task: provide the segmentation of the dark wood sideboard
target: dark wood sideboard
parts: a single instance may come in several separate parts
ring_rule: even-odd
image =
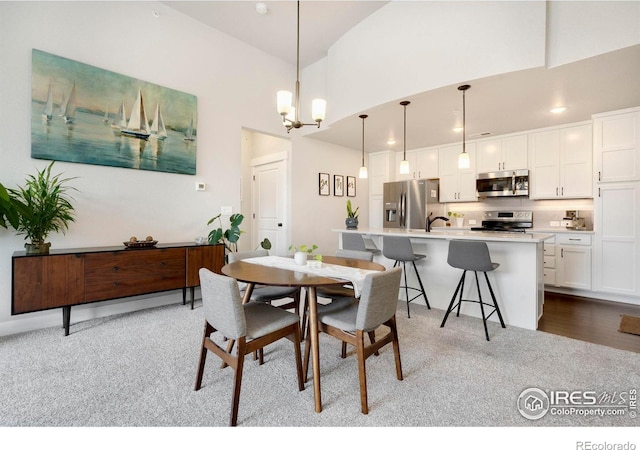
[[[12,315],[58,308],[62,308],[65,335],[69,334],[71,306],[158,292],[181,289],[183,293],[183,304],[186,304],[186,289],[190,288],[192,310],[194,299],[194,288],[200,284],[198,271],[203,266],[219,274],[224,263],[224,245],[199,245],[188,243],[170,244],[159,244],[150,248],[127,248],[123,246],[52,250],[48,255],[26,255],[24,251],[14,252],[12,259]]]

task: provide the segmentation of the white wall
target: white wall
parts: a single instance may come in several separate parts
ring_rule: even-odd
[[[368,180],[361,180],[357,178],[361,160],[361,152],[303,137],[294,137],[292,157],[293,162],[292,183],[294,187],[292,194],[292,204],[294,219],[291,241],[294,246],[317,244],[319,248],[317,252],[327,255],[334,255],[338,245],[338,234],[330,230],[334,229],[345,229],[346,201],[350,198],[354,208],[359,206],[359,226],[368,227]],[[333,175],[343,175],[346,184],[346,175],[356,177],[356,197],[346,197],[346,189],[343,197],[333,196]],[[330,174],[330,196],[320,196],[318,192],[318,176],[320,172]],[[358,123],[353,126],[358,129]]]
[[[460,82],[507,72],[543,66],[545,62],[545,35],[546,9],[544,1],[488,2],[420,2],[398,1],[388,3],[348,32],[330,49],[328,57],[327,89],[331,111],[330,121],[336,121],[347,116],[399,98]]]
[[[208,233],[206,222],[225,205],[240,209],[241,129],[245,127],[276,135],[283,132],[275,107],[275,93],[292,72],[291,66],[155,2],[0,2],[0,182],[13,188],[49,161],[30,159],[31,52],[34,48],[195,95],[198,99],[197,175],[193,176],[80,164],[57,162],[53,168],[77,179],[72,184],[80,190],[74,195],[78,218],[66,235],[52,235],[50,240],[54,248],[119,245],[130,236],[152,235],[161,242],[183,242]],[[61,325],[61,310],[11,316],[11,254],[23,248],[23,237],[0,228],[0,335],[46,326]],[[136,303],[114,301],[110,310],[105,303],[72,308],[72,322],[136,307]],[[176,301],[182,297],[178,292],[160,296],[162,301]],[[195,192],[195,181],[204,181],[208,187],[205,192]],[[158,20],[151,15],[154,9],[160,12]],[[139,303],[145,304],[150,302],[143,297]]]

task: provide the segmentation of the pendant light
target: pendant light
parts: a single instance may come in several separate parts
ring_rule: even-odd
[[[368,171],[366,166],[365,165],[364,157],[365,143],[364,118],[365,119],[369,116],[364,114],[359,116],[362,120],[362,165],[359,170],[359,178],[362,179],[367,179],[368,177]]]
[[[462,131],[463,135],[462,148],[462,153],[459,154],[458,161],[458,169],[466,169],[470,168],[470,160],[469,155],[466,151],[466,132],[465,113],[466,115],[465,106],[465,94],[467,90],[472,86],[469,85],[462,85],[458,87],[458,90],[462,91],[463,95],[462,123]]]
[[[410,170],[409,163],[406,158],[406,106],[410,104],[410,101],[403,101],[399,103],[404,107],[404,128],[403,151],[403,159],[400,164],[399,173],[402,174],[409,174]]]
[[[302,123],[299,118],[300,83],[299,78],[300,28],[300,1],[297,2],[297,23],[296,72],[295,99],[290,91],[277,91],[277,111],[282,117],[283,124],[287,129],[288,134],[292,128],[300,128],[306,125],[315,125],[310,123]],[[312,118],[319,129],[321,122],[325,119],[326,103],[325,99],[314,99],[312,102]]]

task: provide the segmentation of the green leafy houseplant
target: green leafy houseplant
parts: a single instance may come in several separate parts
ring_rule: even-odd
[[[222,214],[220,214],[210,219],[207,223],[207,225],[211,225],[214,221],[218,220],[220,226],[211,230],[208,236],[208,240],[209,244],[223,243],[228,251],[233,252],[237,251],[237,243],[242,233],[239,227],[245,217],[241,214],[234,214],[229,217],[230,225],[228,229],[223,230],[223,227],[221,218]]]
[[[44,242],[51,232],[60,232],[65,233],[70,223],[75,221],[74,212],[74,207],[71,202],[72,198],[68,195],[68,191],[75,188],[68,186],[67,183],[74,178],[60,178],[61,174],[52,175],[51,170],[55,162],[54,161],[35,175],[29,175],[25,181],[25,186],[8,190],[19,213],[19,220],[15,228],[18,234],[24,234],[26,239],[32,241],[24,245],[28,254],[48,254],[50,243]]]
[[[355,207],[355,211],[352,207],[351,200],[349,199],[346,204],[347,212],[347,217],[345,221],[346,227],[348,229],[357,229],[358,223],[358,213],[359,207]]]
[[[0,227],[7,229],[10,226],[17,229],[19,222],[19,211],[25,207],[15,199],[11,197],[9,193],[2,183],[0,183]]]
[[[288,250],[295,252],[293,253],[300,253],[298,252],[304,253],[316,260],[321,261],[322,259],[322,255],[318,254],[317,255],[313,255],[314,251],[318,249],[317,245],[313,244],[309,246],[302,244],[304,245],[302,245],[298,247],[291,245]]]

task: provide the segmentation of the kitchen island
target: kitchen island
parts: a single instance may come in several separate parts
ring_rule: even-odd
[[[456,230],[440,230],[428,232],[421,230],[365,228],[355,230],[333,229],[339,234],[341,247],[341,233],[357,233],[369,238],[381,249],[383,248],[383,236],[405,236],[410,238],[416,254],[426,254],[426,258],[416,262],[432,309],[430,313],[443,316],[448,306],[462,272],[448,265],[447,261],[449,241],[455,239],[483,241],[487,243],[492,261],[500,264],[500,268],[488,273],[506,325],[536,330],[538,321],[542,314],[544,297],[543,242],[554,235],[543,233],[505,233]],[[475,280],[470,273],[464,288],[463,298],[477,299]],[[480,307],[473,303],[462,303],[461,313],[475,317],[480,317]],[[392,267],[394,262],[379,254],[373,259],[388,268]],[[410,286],[418,286],[412,270],[406,270]],[[480,282],[483,299],[491,299],[485,282]],[[497,317],[494,315],[488,320],[497,321]],[[421,298],[414,301],[424,304]]]

